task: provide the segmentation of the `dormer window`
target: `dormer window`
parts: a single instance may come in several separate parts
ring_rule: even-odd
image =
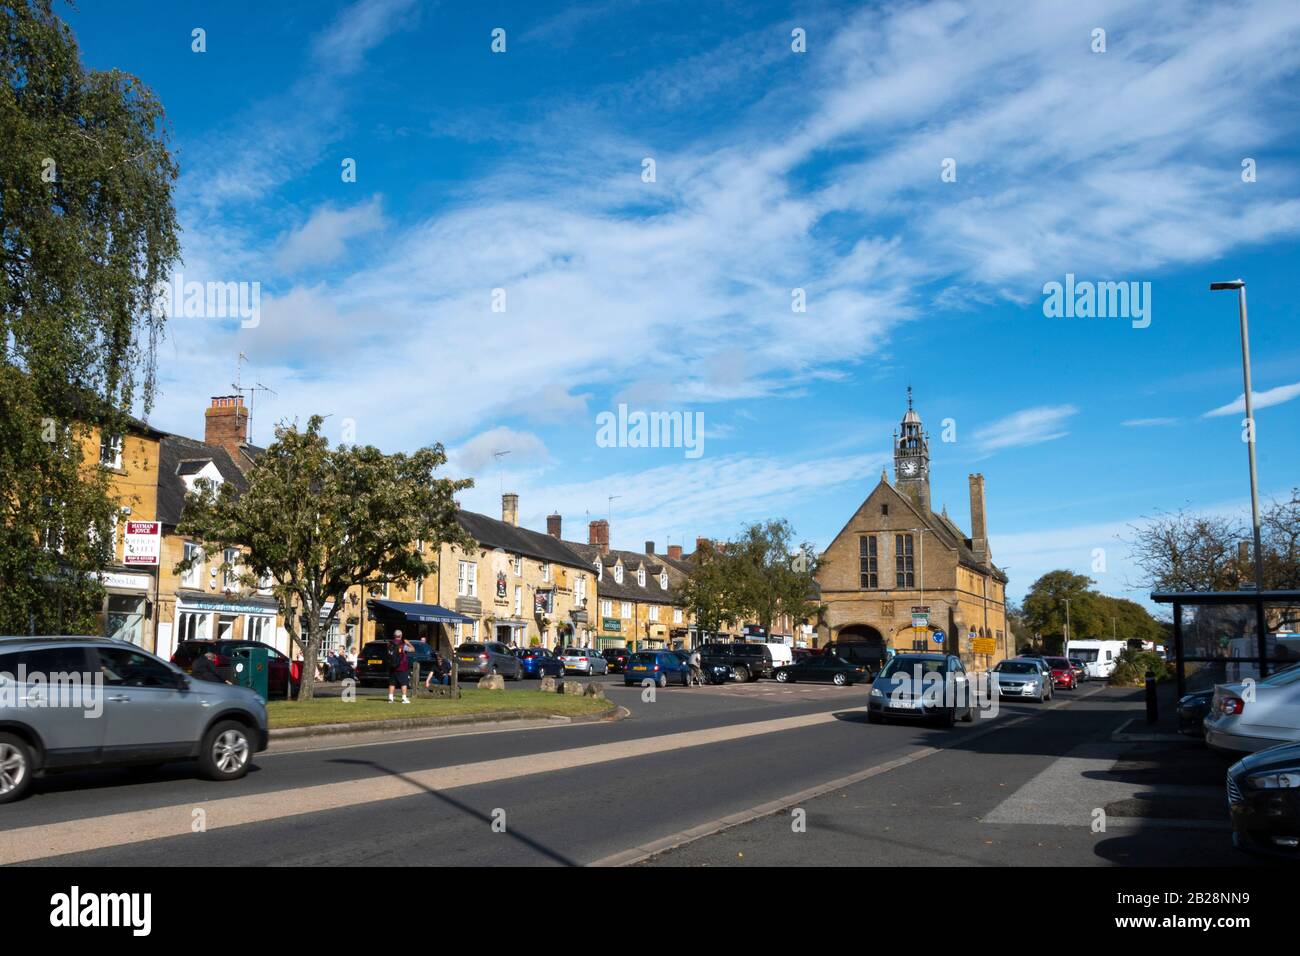
[[[639,568],[637,573],[638,585],[642,587],[646,586],[646,573],[644,568]]]
[[[603,580],[603,565],[600,559],[598,558],[594,561],[594,565],[597,581],[599,582]]]
[[[615,582],[619,584],[623,584],[623,567],[621,563],[617,563],[614,567]]]
[[[661,590],[667,590],[668,586],[668,577],[665,571],[660,573],[659,580]]]

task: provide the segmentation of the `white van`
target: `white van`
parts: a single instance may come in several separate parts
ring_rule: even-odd
[[[1084,662],[1089,679],[1108,679],[1113,672],[1122,652],[1128,648],[1127,640],[1084,640],[1068,642],[1066,657],[1077,659]]]
[[[766,646],[769,651],[773,668],[787,666],[793,663],[793,658],[792,649],[789,645],[778,643],[767,643]]]

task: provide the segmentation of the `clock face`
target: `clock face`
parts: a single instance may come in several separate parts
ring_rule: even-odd
[[[914,477],[918,474],[920,469],[919,462],[914,459],[908,459],[901,462],[900,467],[901,474],[906,477]]]

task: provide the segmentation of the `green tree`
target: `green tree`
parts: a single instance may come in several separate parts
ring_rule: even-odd
[[[1024,619],[1030,631],[1040,636],[1044,647],[1058,653],[1064,650],[1067,617],[1066,602],[1069,602],[1070,639],[1089,639],[1101,636],[1103,617],[1100,612],[1099,595],[1090,589],[1093,579],[1065,570],[1055,570],[1042,575],[1031,587],[1022,604]]]
[[[691,572],[676,590],[673,600],[680,605],[692,616],[699,631],[710,635],[717,634],[726,624],[737,616],[735,589],[725,552],[708,542],[701,542],[693,556],[694,566]]]
[[[734,582],[736,609],[749,617],[768,634],[777,618],[785,614],[796,624],[816,615],[818,606],[814,578],[819,560],[811,544],[805,543],[795,548],[793,527],[783,518],[749,525],[726,547],[726,556]]]
[[[471,486],[473,481],[434,477],[447,460],[441,444],[411,453],[386,455],[372,446],[340,446],[332,451],[321,431],[322,417],[313,415],[305,431],[282,425],[276,428],[276,441],[260,456],[248,474],[248,489],[241,494],[228,482],[217,488],[203,479],[187,497],[179,532],[199,538],[208,550],[238,548],[246,555],[234,572],[246,588],[268,577],[290,636],[303,650],[304,664],[300,699],[312,698],[318,652],[351,587],[377,588],[387,584],[402,584],[437,570],[436,556],[444,542],[473,548],[474,544],[457,522],[456,493]],[[414,546],[417,541],[426,542],[423,555]],[[177,564],[178,573],[197,559]]]
[[[151,310],[153,287],[168,275],[179,254],[172,191],[177,169],[168,150],[161,104],[136,78],[117,71],[86,71],[69,28],[53,13],[51,0],[12,0],[0,7],[0,318],[0,502],[0,631],[48,632],[90,628],[103,593],[95,574],[109,558],[108,530],[114,507],[99,469],[83,467],[82,447],[95,426],[120,436],[134,401],[148,412],[153,399],[154,351],[165,320]]]

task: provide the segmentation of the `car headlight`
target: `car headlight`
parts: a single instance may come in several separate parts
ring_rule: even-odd
[[[873,687],[871,691],[869,696],[874,697],[884,697],[883,691],[878,688]]]
[[[1245,779],[1247,785],[1256,789],[1283,789],[1300,788],[1300,771],[1284,772],[1268,772],[1248,775]]]

